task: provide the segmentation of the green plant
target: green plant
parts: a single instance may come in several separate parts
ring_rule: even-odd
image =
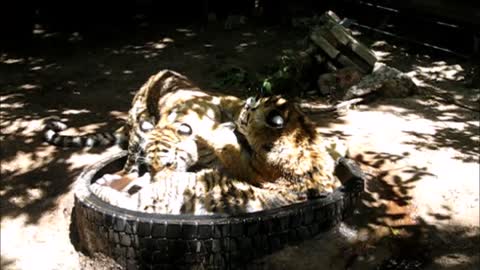
[[[216,88],[222,88],[242,85],[246,83],[248,80],[248,74],[243,68],[236,66],[230,66],[226,68],[225,68],[216,74],[217,80],[214,84],[215,89]]]

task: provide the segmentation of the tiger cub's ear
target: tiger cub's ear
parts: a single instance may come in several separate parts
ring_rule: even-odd
[[[248,98],[247,98],[245,102],[245,107],[250,109],[254,109],[258,106],[258,102],[259,98],[252,96]]]
[[[293,103],[293,108],[297,111],[303,113],[302,109],[301,108],[301,104],[300,104],[297,102],[293,102],[292,105]]]

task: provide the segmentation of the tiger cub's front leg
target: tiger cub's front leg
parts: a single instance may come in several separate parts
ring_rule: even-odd
[[[252,159],[248,144],[242,139],[242,135],[236,132],[236,125],[232,122],[226,122],[219,125],[212,132],[210,140],[206,141],[206,138],[199,138],[199,140],[204,140],[204,143],[212,145],[215,153],[219,161],[221,169],[226,173],[239,180],[251,183],[257,183],[261,175],[255,171],[251,163]]]

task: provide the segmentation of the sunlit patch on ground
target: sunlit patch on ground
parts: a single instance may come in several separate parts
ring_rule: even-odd
[[[142,35],[125,32],[118,40],[96,41],[73,31],[66,33],[64,43],[60,33],[52,32],[40,25],[34,27],[36,47],[31,45],[22,52],[8,52],[0,54],[0,63],[8,67],[0,70],[1,136],[2,185],[0,189],[2,217],[1,243],[2,251],[1,269],[79,269],[78,254],[74,249],[69,235],[70,213],[73,202],[72,188],[76,176],[86,167],[115,152],[119,148],[99,149],[61,149],[44,144],[39,133],[48,117],[57,116],[71,126],[64,134],[80,134],[84,132],[111,130],[121,126],[134,93],[148,77],[162,68],[171,68],[186,74],[203,87],[209,88],[219,82],[216,74],[221,67],[237,66],[248,72],[256,71],[270,64],[284,50],[297,48],[300,34],[277,28],[244,29],[232,36],[231,32],[209,30],[200,31],[199,27],[176,26],[161,32],[144,24]],[[479,198],[479,114],[422,92],[417,96],[406,99],[380,100],[375,103],[357,106],[346,116],[320,125],[325,133],[348,141],[351,147],[351,156],[355,157],[369,177],[367,190],[355,215],[336,230],[300,245],[291,247],[265,259],[266,263],[284,269],[317,269],[320,264],[329,269],[373,269],[384,261],[401,253],[429,251],[433,269],[472,265],[478,257],[474,243],[478,242]],[[371,44],[380,59],[412,76],[418,85],[431,84],[449,92],[455,99],[464,102],[479,98],[478,90],[467,88],[462,84],[471,68],[471,63],[448,57],[437,57],[422,53],[412,53],[399,45],[380,40]],[[220,89],[228,93],[244,95],[243,88]],[[54,47],[46,43],[55,39],[60,42]]]
[[[432,62],[429,66],[423,66],[417,65],[419,66],[413,66],[414,70],[408,74],[415,78],[422,80],[426,80],[431,82],[454,81],[461,81],[465,79],[465,70],[460,65],[456,64],[452,65],[448,65],[445,61]]]

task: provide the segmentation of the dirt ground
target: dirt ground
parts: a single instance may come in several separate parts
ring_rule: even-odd
[[[187,75],[204,88],[212,88],[219,79],[214,75],[219,69],[230,65],[239,66],[249,72],[261,72],[283,49],[298,49],[303,34],[298,29],[248,25],[227,32],[219,24],[204,28],[188,25],[144,25],[130,31],[109,30],[101,36],[90,36],[77,33],[52,33],[38,28],[32,44],[3,51],[0,55],[1,149],[1,269],[95,269],[91,260],[76,250],[70,235],[70,222],[75,178],[84,168],[119,150],[116,146],[108,149],[60,149],[44,144],[40,134],[45,118],[58,115],[71,126],[70,134],[111,129],[120,126],[134,93],[149,76],[164,68],[171,68]],[[428,83],[438,87],[406,99],[382,99],[356,107],[344,116],[323,127],[324,131],[338,136],[349,142],[352,156],[357,160],[368,175],[367,190],[354,215],[335,229],[301,245],[289,247],[256,262],[266,269],[347,269],[476,269],[480,266],[479,251],[479,159],[480,143],[478,106],[480,89],[466,85],[472,65],[468,60],[417,52],[376,37],[363,37],[368,39],[382,61],[411,75],[419,85]],[[240,87],[222,90],[241,96],[249,94]],[[449,99],[436,94],[444,91],[450,93]],[[478,111],[462,108],[464,104]]]

